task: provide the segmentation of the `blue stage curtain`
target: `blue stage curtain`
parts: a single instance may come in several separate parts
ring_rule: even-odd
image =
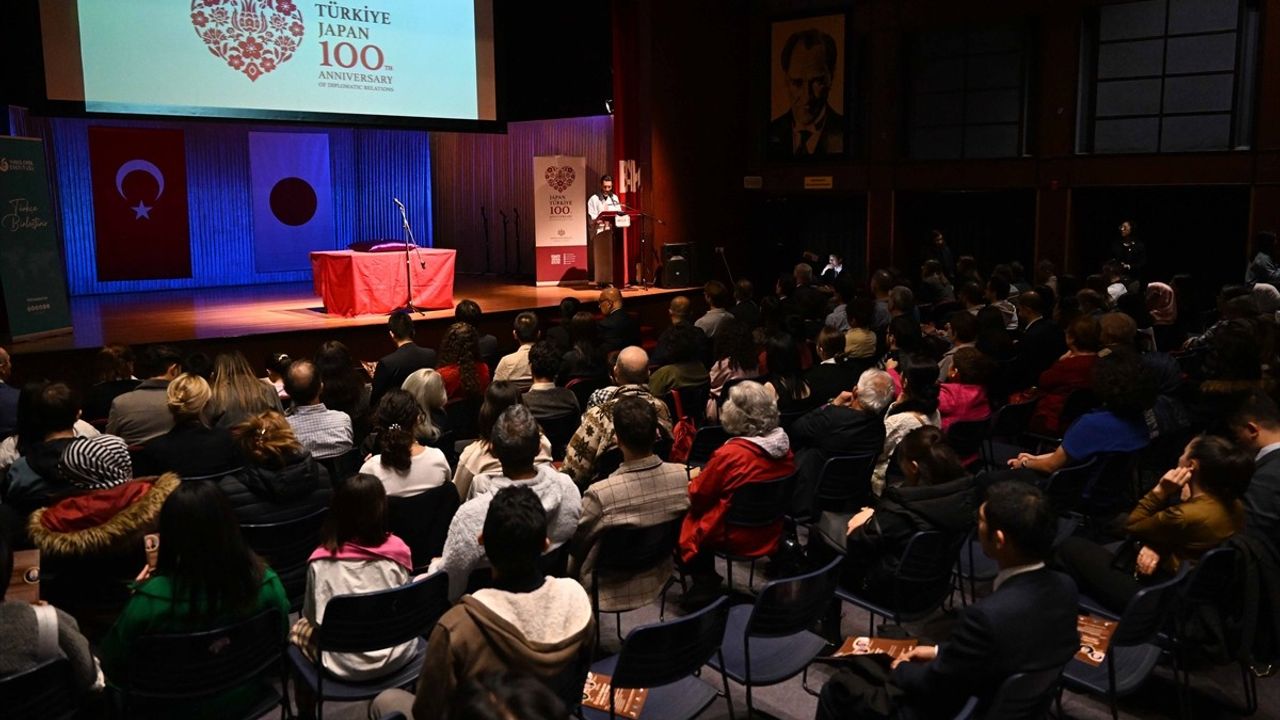
[[[59,117],[49,121],[55,162],[55,181],[61,213],[69,293],[79,295],[306,281],[311,279],[310,271],[258,272],[254,269],[253,241],[247,133],[254,130],[279,131],[283,127],[224,123],[169,123],[150,121],[128,122]],[[90,188],[87,129],[90,125],[179,127],[185,130],[193,277],[168,280],[104,282],[97,280],[92,196]],[[354,241],[401,237],[401,220],[390,198],[397,197],[406,203],[419,245],[432,246],[430,175],[430,144],[426,131],[334,128],[329,130],[334,202],[335,238],[318,238],[314,250],[343,249]]]

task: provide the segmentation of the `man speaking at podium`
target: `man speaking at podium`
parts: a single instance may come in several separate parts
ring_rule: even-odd
[[[592,243],[591,263],[593,267],[592,278],[597,285],[611,284],[616,282],[613,276],[614,222],[611,218],[600,218],[601,213],[606,211],[621,212],[622,208],[619,198],[613,191],[613,178],[607,174],[600,177],[600,191],[590,196],[587,205],[587,210],[592,226],[591,231]]]

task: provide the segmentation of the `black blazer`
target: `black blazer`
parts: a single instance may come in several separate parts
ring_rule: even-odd
[[[1078,592],[1074,581],[1066,575],[1046,568],[1010,577],[997,592],[962,610],[949,640],[940,646],[938,658],[930,662],[902,663],[893,672],[893,683],[905,692],[899,717],[953,717],[969,696],[975,695],[985,702],[993,698],[1001,683],[1012,674],[1064,666],[1078,650],[1080,642],[1077,627]]]
[[[1280,548],[1280,451],[1272,451],[1259,460],[1244,497],[1247,514],[1246,530],[1253,534],[1265,537]]]
[[[1063,332],[1048,318],[1040,318],[1027,327],[1021,339],[1017,344],[1017,350],[1019,371],[1017,380],[1023,385],[1019,389],[1034,385],[1042,373],[1061,357],[1067,350]]]
[[[853,390],[862,372],[870,366],[862,362],[837,360],[837,362],[826,364],[820,363],[811,367],[806,374],[805,379],[810,389],[811,396],[817,398],[819,402],[828,402],[843,392]]]
[[[196,424],[184,424],[176,426],[166,433],[147,442],[136,457],[134,475],[140,477],[174,472],[184,479],[191,477],[204,477],[232,471],[242,466],[243,462],[228,430],[224,428],[209,428]]]
[[[607,353],[629,346],[640,344],[640,329],[638,323],[628,315],[625,311],[620,309],[613,312],[601,320],[598,326],[598,335],[597,340],[602,352]]]
[[[414,372],[420,369],[434,367],[436,363],[436,351],[411,342],[401,346],[391,353],[380,359],[376,366],[372,381],[372,388],[370,400],[371,407],[376,408],[380,399],[387,391],[400,388],[405,379]]]

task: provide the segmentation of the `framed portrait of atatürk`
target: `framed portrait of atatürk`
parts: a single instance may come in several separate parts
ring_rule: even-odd
[[[847,101],[848,77],[846,15],[840,14],[778,19],[770,23],[769,94],[770,115],[766,133],[766,155],[771,161],[803,161],[809,159],[833,159],[845,155],[849,142],[849,105]]]

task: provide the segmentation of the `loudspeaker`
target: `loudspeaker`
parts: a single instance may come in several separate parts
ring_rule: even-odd
[[[661,286],[665,288],[688,287],[700,282],[697,271],[696,254],[696,246],[691,243],[668,243],[661,247],[662,265]]]

